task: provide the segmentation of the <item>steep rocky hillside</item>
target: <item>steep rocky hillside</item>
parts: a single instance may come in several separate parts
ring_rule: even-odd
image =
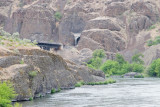
[[[8,80],[12,82],[15,88],[15,90],[18,95],[16,99],[14,100],[29,100],[29,98],[36,97],[44,96],[48,93],[50,93],[53,88],[56,89],[60,88],[63,89],[67,89],[74,88],[75,84],[80,81],[83,81],[87,83],[89,82],[104,81],[105,76],[101,71],[97,71],[89,69],[83,66],[78,66],[75,64],[71,62],[64,60],[63,58],[56,54],[45,51],[42,50],[37,47],[27,48],[27,47],[12,49],[14,48],[8,48],[0,46],[0,81],[8,81]]]
[[[145,61],[146,65],[154,59],[160,57],[157,55],[150,55],[149,50],[160,51],[156,46],[149,47],[146,45],[146,41],[159,35],[160,31],[159,29],[160,9],[160,0],[0,0],[0,25],[7,31],[11,33],[16,32],[20,33],[21,37],[42,42],[46,41],[51,42],[61,43],[66,46],[66,45],[75,46],[79,50],[86,48],[93,50],[101,48],[108,52],[112,52],[115,53],[120,52],[129,60],[132,55],[136,52],[140,52],[144,53],[145,57],[149,56],[150,61]],[[63,17],[57,20],[56,13],[60,13],[58,15]]]

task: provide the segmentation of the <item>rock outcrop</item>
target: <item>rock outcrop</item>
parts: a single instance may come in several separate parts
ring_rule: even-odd
[[[70,61],[66,61],[61,57],[52,53],[45,51],[42,50],[38,48],[29,48],[21,49],[19,48],[16,52],[13,48],[8,50],[4,48],[0,48],[1,49],[0,54],[0,80],[3,81],[10,80],[14,84],[15,90],[16,91],[18,95],[16,99],[14,100],[29,100],[29,98],[34,97],[38,97],[46,95],[48,93],[50,93],[52,88],[59,89],[57,88],[65,89],[74,88],[74,86],[77,82],[82,80],[87,83],[88,82],[104,81],[105,76],[101,71],[97,71],[89,69],[86,67],[82,66],[78,66]]]

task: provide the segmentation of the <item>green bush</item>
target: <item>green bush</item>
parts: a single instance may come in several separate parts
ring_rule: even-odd
[[[114,80],[111,78],[108,79],[108,80],[100,82],[90,82],[85,85],[105,85],[109,84],[116,83],[116,80]]]
[[[85,84],[84,81],[79,81],[81,82],[77,82],[75,85],[75,87],[80,87]]]
[[[148,30],[151,30],[157,28],[155,27],[157,26],[153,25],[149,27]]]
[[[144,56],[143,54],[139,53],[137,55],[136,53],[133,57],[132,55],[132,63],[143,64],[144,64],[144,62],[141,58],[145,57]]]
[[[115,61],[116,61],[121,65],[125,64],[126,62],[122,55],[118,54],[116,54],[116,58]]]
[[[61,90],[61,88],[58,88],[57,92],[60,92]]]
[[[160,77],[160,58],[158,59],[153,61],[151,65],[149,66],[148,70],[148,74],[151,76],[156,77]]]
[[[117,61],[107,60],[101,67],[100,69],[106,74],[113,75],[111,74],[116,74],[117,70],[119,70],[119,65]]]
[[[16,95],[13,87],[11,83],[7,82],[2,82],[4,83],[0,83],[0,107],[12,107],[11,103],[11,99],[12,101],[14,97],[15,98]]]
[[[160,44],[160,36],[158,36],[153,40],[151,40],[147,41],[147,45],[150,46]]]
[[[24,61],[22,60],[21,59],[20,64],[24,64]]]
[[[62,14],[61,13],[57,11],[54,16],[55,16],[56,20],[59,21],[61,20],[62,16]]]
[[[92,56],[95,58],[98,58],[96,57],[100,58],[104,58],[106,55],[104,50],[102,49],[98,49],[94,51]]]
[[[134,63],[130,64],[126,61],[124,59],[122,55],[117,54],[116,57],[115,61],[111,60],[107,60],[101,67],[100,69],[106,74],[109,75],[122,75],[129,72],[137,72],[142,73],[144,70],[144,66],[142,64],[144,63],[143,60],[142,60],[138,57],[142,56],[141,54],[137,54],[132,57],[132,62]]]
[[[33,99],[33,97],[31,97],[30,96],[29,101],[32,101]]]
[[[102,49],[98,49],[94,51],[92,55],[94,57],[88,61],[87,66],[90,68],[95,69],[99,69],[102,64],[103,57],[104,59],[106,55],[104,50]]]
[[[56,92],[56,90],[54,88],[51,90],[51,94],[57,93]]]
[[[135,75],[134,78],[144,78],[144,76],[142,75]]]
[[[134,63],[132,64],[131,65],[131,72],[135,72],[142,73],[144,70],[144,66],[140,64]]]
[[[30,77],[33,78],[38,75],[36,74],[39,72],[35,71],[30,71],[29,74]]]
[[[98,57],[90,59],[87,65],[89,67],[95,69],[99,69],[99,68],[102,64],[102,59]]]
[[[22,104],[16,103],[15,102],[14,107],[22,107]]]
[[[152,46],[153,44],[153,40],[148,40],[147,42],[147,46]]]

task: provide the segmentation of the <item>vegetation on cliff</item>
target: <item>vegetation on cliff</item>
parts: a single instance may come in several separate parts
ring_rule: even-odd
[[[0,83],[0,107],[12,107],[11,103],[11,99],[12,101],[16,96],[18,94],[16,94],[12,85],[10,82],[2,82],[4,83]],[[17,103],[13,106],[16,107],[21,107],[21,105]]]
[[[155,45],[160,44],[160,36],[158,36],[153,40],[151,40],[151,39],[147,41],[147,45],[150,46],[151,46]]]
[[[153,77],[160,77],[160,58],[158,59],[153,61],[151,65],[149,66],[148,70],[148,74]]]
[[[132,62],[130,63],[125,60],[122,55],[118,54],[116,54],[116,56],[115,60],[108,60],[103,63],[104,57],[105,59],[105,54],[103,50],[95,50],[93,54],[93,58],[88,62],[87,66],[94,69],[98,69],[102,70],[105,74],[110,76],[111,75],[122,75],[129,72],[136,72],[140,73],[144,72],[144,65],[143,67],[144,61],[140,58],[143,57],[143,55],[139,53],[134,55],[132,58]]]
[[[10,33],[6,32],[2,29],[0,29],[0,45],[7,47],[14,47],[15,48],[20,46],[21,47],[29,47],[34,46],[38,43],[35,41],[32,42],[31,40],[27,39],[20,39],[19,34],[18,32],[14,33],[11,35]]]

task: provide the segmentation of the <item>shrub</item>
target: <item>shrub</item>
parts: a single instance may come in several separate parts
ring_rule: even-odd
[[[156,77],[160,77],[160,58],[158,59],[153,61],[149,67],[148,70],[148,74],[151,76]]]
[[[119,70],[119,66],[118,62],[110,60],[107,60],[101,67],[100,69],[106,74],[113,75],[111,74],[116,74],[117,70]]]
[[[156,26],[154,25],[151,26],[147,29],[151,30],[156,28]]]
[[[95,58],[99,57],[100,58],[104,58],[106,55],[104,50],[102,49],[98,49],[94,51],[93,54],[94,59]]]
[[[51,90],[51,94],[57,93],[56,92],[56,90],[54,88]]]
[[[127,63],[123,65],[122,66],[121,71],[121,75],[132,71],[132,67],[131,64]]]
[[[24,61],[22,60],[21,59],[20,64],[24,64]]]
[[[57,11],[54,16],[55,16],[56,20],[59,21],[61,20],[62,16],[62,14],[61,13]]]
[[[140,64],[134,63],[132,64],[131,65],[131,72],[135,72],[142,73],[144,70],[144,66]]]
[[[109,75],[122,75],[129,72],[140,72],[140,73],[144,71],[144,66],[142,64],[144,63],[143,60],[142,61],[139,57],[141,56],[141,54],[137,54],[132,58],[133,62],[134,63],[130,64],[126,61],[124,60],[123,56],[118,54],[117,56],[116,54],[116,61],[108,60],[102,65],[100,69],[106,74]]]
[[[14,33],[12,35],[13,38],[19,38],[19,36],[20,36],[18,32]]]
[[[116,58],[115,61],[116,61],[121,65],[125,64],[126,62],[122,55],[118,54],[116,54]]]
[[[104,59],[106,55],[104,50],[102,49],[98,49],[94,51],[92,55],[94,57],[88,61],[87,65],[89,68],[98,69],[99,69],[102,64],[103,57]]]
[[[29,101],[32,101],[33,99],[33,97],[31,97],[30,96]]]
[[[102,59],[98,57],[90,59],[87,65],[89,67],[95,69],[99,69],[102,64]]]
[[[147,45],[150,46],[160,44],[160,36],[158,36],[153,40],[151,40],[147,41]]]
[[[139,57],[144,57],[144,55],[139,53],[137,55],[136,53],[133,57],[132,55],[132,63],[143,64],[144,64],[144,61]]]
[[[33,78],[36,76],[37,76],[37,71],[30,71],[29,74],[30,77]]]
[[[75,85],[75,87],[80,87],[85,84],[83,81],[79,81],[81,82],[77,82]]]
[[[135,75],[134,78],[144,78],[144,76],[142,75]]]
[[[58,88],[57,92],[60,92],[61,90],[61,88]]]
[[[15,98],[16,95],[13,87],[11,83],[9,82],[2,82],[4,83],[0,83],[0,107],[12,107],[11,102],[12,99]]]
[[[22,107],[22,104],[16,103],[15,102],[14,107]]]
[[[114,80],[110,78],[108,80],[100,82],[92,82],[85,84],[88,85],[105,85],[109,84],[116,83],[116,80]]]
[[[147,42],[147,46],[152,46],[153,45],[153,41],[152,40],[148,40]]]

